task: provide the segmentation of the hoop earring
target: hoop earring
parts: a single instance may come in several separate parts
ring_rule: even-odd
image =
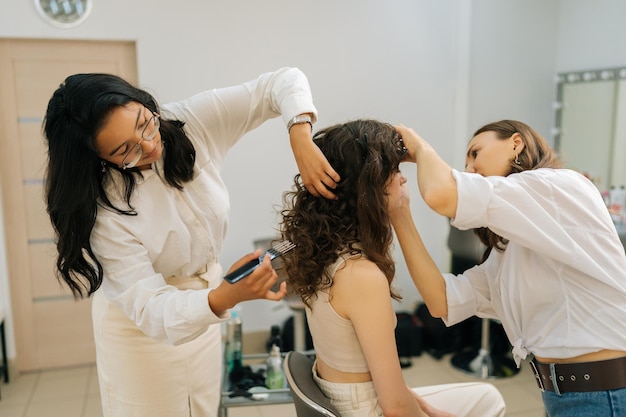
[[[101,172],[103,173],[107,171],[107,165],[106,161],[102,160],[101,161]]]
[[[518,158],[519,154],[517,154],[516,153],[514,162],[517,164],[521,163],[520,162]]]

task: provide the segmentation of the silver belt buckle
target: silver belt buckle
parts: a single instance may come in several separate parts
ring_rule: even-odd
[[[536,379],[537,379],[540,390],[543,392],[545,391],[545,388],[540,374],[533,360],[531,360],[530,363],[532,369]]]

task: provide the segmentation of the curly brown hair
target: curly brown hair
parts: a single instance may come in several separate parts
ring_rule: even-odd
[[[343,253],[361,253],[378,266],[390,284],[390,296],[396,299],[401,298],[391,287],[395,272],[395,265],[390,251],[393,238],[392,230],[386,207],[386,186],[394,174],[399,171],[399,165],[406,151],[401,138],[392,125],[373,120],[357,120],[325,128],[314,135],[313,140],[342,178],[334,191],[338,199],[332,200],[313,196],[304,188],[299,174],[294,177],[294,188],[283,195],[284,208],[281,212],[283,217],[280,227],[282,238],[296,243],[296,248],[283,257],[289,291],[299,295],[304,303],[309,307],[311,298],[320,290],[328,288],[332,285],[332,278],[326,270]]]
[[[554,150],[550,147],[545,139],[531,127],[523,122],[512,120],[503,120],[487,124],[477,130],[472,137],[479,135],[481,133],[490,131],[495,133],[498,139],[505,140],[518,133],[521,137],[525,146],[521,153],[517,156],[517,160],[511,160],[511,170],[507,175],[524,171],[542,168],[561,168],[562,164]],[[493,248],[500,252],[504,250],[508,241],[486,227],[474,229],[474,231],[486,248],[481,261],[485,261]]]

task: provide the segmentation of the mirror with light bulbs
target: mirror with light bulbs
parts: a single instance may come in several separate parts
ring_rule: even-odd
[[[555,104],[556,118],[556,126],[553,133],[555,146],[566,167],[574,169],[588,176],[596,185],[601,192],[606,191],[613,187],[619,187],[626,184],[626,68],[607,68],[595,70],[563,73],[557,74],[557,100]]]
[[[624,200],[624,191],[620,191],[621,187],[626,186],[626,67],[619,67],[575,72],[561,73],[557,75],[557,100],[555,104],[556,124],[553,131],[554,145],[566,167],[577,170],[590,178],[602,193],[621,240],[626,250],[626,204]]]

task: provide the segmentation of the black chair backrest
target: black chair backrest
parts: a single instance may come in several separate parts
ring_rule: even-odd
[[[340,417],[339,413],[320,389],[313,378],[312,370],[313,362],[308,356],[296,351],[287,352],[283,365],[285,373],[293,399],[296,410],[297,417]]]

